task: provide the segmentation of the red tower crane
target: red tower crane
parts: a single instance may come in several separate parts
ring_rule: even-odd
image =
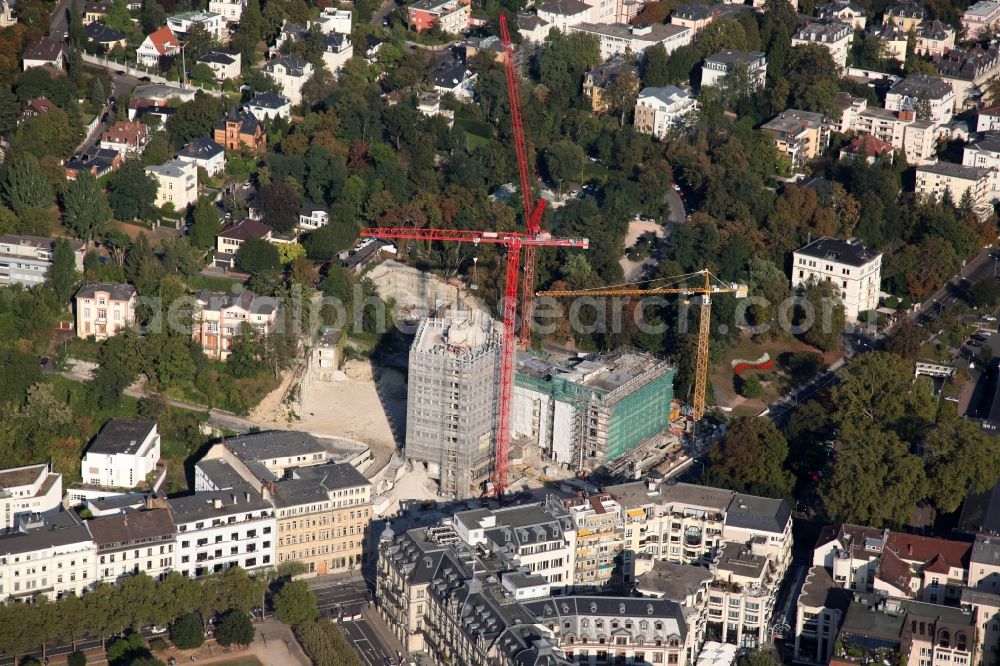
[[[543,198],[533,202],[532,169],[528,160],[521,113],[521,105],[512,45],[505,15],[501,11],[500,18],[501,37],[504,53],[504,67],[511,115],[512,125],[526,229],[529,235],[539,234],[542,215],[546,202]],[[524,261],[525,273],[522,287],[520,343],[521,348],[529,348],[531,335],[530,324],[533,318],[535,271],[535,246],[526,244]]]
[[[555,238],[547,233],[532,233],[401,228],[368,228],[361,231],[362,236],[391,240],[414,240],[456,242],[477,244],[486,243],[504,245],[507,250],[503,305],[503,321],[500,360],[500,397],[492,481],[494,494],[500,499],[506,488],[510,438],[510,406],[514,382],[516,335],[517,297],[521,249],[543,246],[589,248],[589,241],[585,238]]]

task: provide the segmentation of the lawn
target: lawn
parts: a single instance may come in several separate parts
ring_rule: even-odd
[[[233,286],[241,283],[237,280],[230,278],[218,276],[209,276],[198,274],[187,278],[186,282],[189,288],[195,291],[202,289],[207,289],[211,291],[230,293]]]
[[[262,662],[255,657],[251,656],[248,657],[238,658],[221,662],[216,662],[214,666],[263,666]]]
[[[467,149],[472,150],[478,147],[488,147],[490,143],[493,132],[492,126],[488,123],[468,118],[463,118],[459,117],[455,119],[455,126],[463,132]]]
[[[795,360],[794,353],[818,353],[815,349],[792,337],[755,342],[748,336],[744,336],[738,345],[727,351],[722,360],[711,368],[709,377],[710,389],[714,397],[709,399],[709,403],[732,408],[732,416],[757,415],[770,403],[804,380],[803,376],[795,377],[791,361]],[[764,386],[764,394],[758,399],[747,399],[737,393],[737,381],[732,368],[732,360],[737,359],[754,361],[761,357],[766,352],[775,365],[772,369],[759,371],[749,370],[742,372],[743,377],[756,373]],[[823,363],[827,366],[839,357],[839,352],[829,352],[823,356]]]

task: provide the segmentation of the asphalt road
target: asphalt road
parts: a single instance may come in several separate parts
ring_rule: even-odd
[[[317,599],[317,605],[322,615],[336,617],[352,617],[360,614],[363,607],[369,602],[371,595],[364,581],[350,581],[348,582],[310,583],[310,587]]]
[[[73,648],[71,644],[63,644],[59,645],[49,645],[46,651],[46,655],[51,661],[57,657],[65,657],[73,652]],[[96,649],[101,647],[101,641],[97,639],[85,639],[77,642],[77,650],[89,650]],[[35,657],[40,661],[42,653],[40,646],[24,653],[19,657],[22,661],[30,657]],[[15,666],[13,656],[3,655],[0,658],[0,666]],[[143,636],[147,641],[155,636],[146,628],[141,631]]]
[[[393,654],[382,643],[368,621],[363,620],[343,622],[341,626],[346,636],[367,666],[386,666],[390,660],[398,656]]]

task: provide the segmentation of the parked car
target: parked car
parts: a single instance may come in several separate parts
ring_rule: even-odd
[[[150,627],[150,632],[155,635],[158,635],[166,633],[167,629],[162,627],[156,626],[155,625]]]

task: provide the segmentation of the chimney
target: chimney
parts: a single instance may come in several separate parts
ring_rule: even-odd
[[[237,495],[236,493],[232,493],[231,496],[231,500],[234,505],[237,503]]]
[[[221,498],[213,498],[213,507],[216,509],[221,509],[222,507],[222,502]]]
[[[915,119],[915,112],[911,109],[907,109],[905,110],[899,110],[898,115],[899,119],[906,121],[911,121]]]
[[[250,495],[249,491],[245,491],[245,500],[248,504],[250,501]]]

